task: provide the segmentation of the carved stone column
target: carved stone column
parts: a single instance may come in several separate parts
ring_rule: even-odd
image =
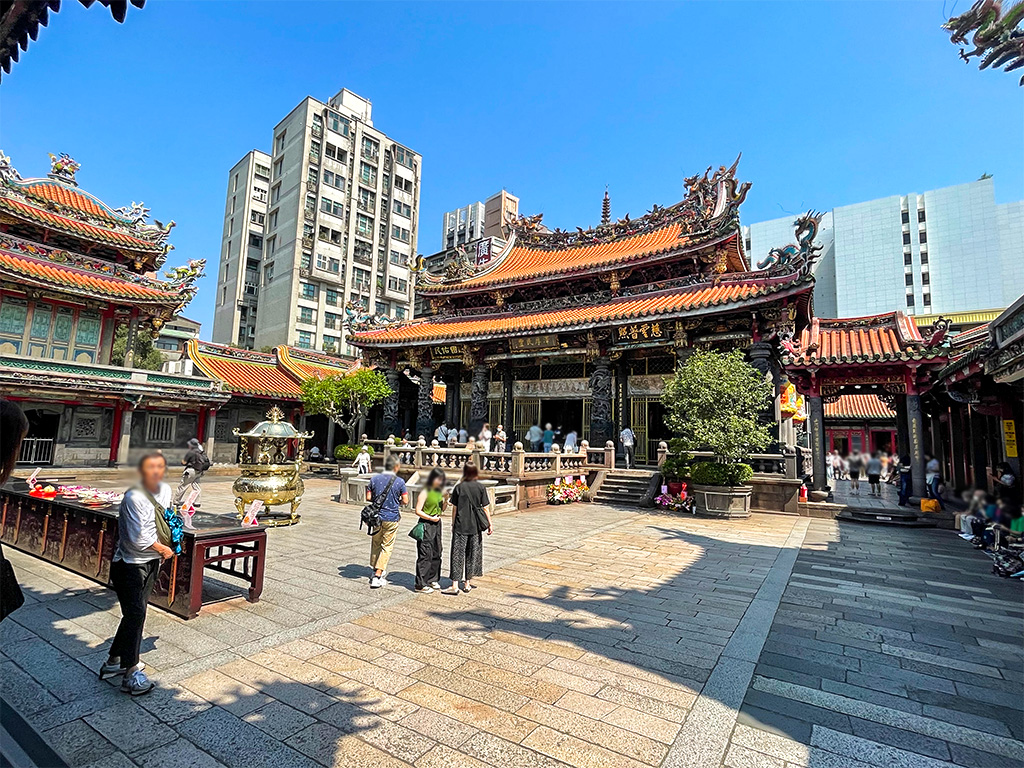
[[[205,453],[212,459],[215,443],[215,436],[217,420],[217,408],[208,408],[206,416],[204,432],[205,444]]]
[[[420,380],[418,395],[417,408],[416,435],[424,437],[429,442],[432,438],[434,429],[433,408],[433,368],[429,365],[422,365],[419,372]]]
[[[132,368],[134,364],[134,348],[138,334],[139,326],[139,313],[137,308],[132,308],[126,336],[126,343],[123,367],[128,368]]]
[[[461,382],[459,375],[450,373],[444,376],[444,381],[446,386],[445,403],[445,422],[449,427],[458,426],[458,421],[460,417],[459,400]]]
[[[473,369],[472,379],[469,433],[472,438],[478,435],[483,425],[488,419],[488,391],[489,369],[485,363],[477,363]]]
[[[920,395],[909,393],[906,397],[906,409],[909,444],[909,453],[911,461],[912,494],[919,497],[924,497],[926,487],[925,474],[923,422]]]
[[[116,462],[117,466],[124,466],[128,464],[132,424],[134,408],[129,404],[122,411]]]
[[[767,342],[758,342],[751,344],[746,353],[749,364],[773,382],[773,399],[765,408],[761,415],[761,420],[769,425],[772,443],[767,450],[773,452],[779,449],[780,436],[779,379],[779,367],[774,346]]]
[[[513,440],[522,439],[522,435],[513,434],[514,414],[513,377],[513,370],[510,364],[503,369],[503,383],[502,398],[503,396],[502,424],[506,433],[510,437],[509,443]],[[494,428],[496,432],[496,426]]]
[[[812,395],[807,398],[807,403],[809,427],[809,440],[812,457],[813,475],[813,488],[817,490],[824,490],[828,485],[826,473],[825,448],[825,436],[823,402],[819,395]]]
[[[612,418],[613,406],[613,394],[611,362],[607,356],[600,356],[593,361],[593,369],[589,382],[592,397],[590,425],[590,443],[594,445],[602,445],[607,441],[614,439],[614,423]]]
[[[384,373],[389,386],[392,390],[383,403],[383,421],[384,439],[391,435],[401,436],[401,423],[399,419],[399,405],[400,375],[399,371],[393,368],[387,368]]]

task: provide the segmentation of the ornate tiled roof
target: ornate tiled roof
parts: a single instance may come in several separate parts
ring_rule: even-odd
[[[512,311],[467,317],[431,318],[392,325],[385,328],[349,335],[349,343],[368,346],[399,346],[411,343],[440,343],[451,340],[471,340],[535,334],[551,331],[586,329],[598,324],[613,326],[641,319],[666,319],[739,303],[755,303],[761,297],[774,296],[804,283],[805,277],[798,273],[785,280],[774,281],[749,275],[737,279],[729,278],[697,285],[650,292],[637,296],[628,296],[600,303],[529,312]]]
[[[147,223],[149,211],[141,202],[115,209],[78,187],[76,177],[80,165],[67,155],[51,156],[51,171],[48,177],[24,179],[13,167],[9,158],[0,151],[0,219],[9,224],[24,222],[70,235],[87,243],[106,246],[128,257],[138,271],[155,269],[160,266],[171,246],[165,241],[173,224]]]
[[[265,397],[280,397],[295,400],[300,398],[300,388],[297,379],[279,366],[275,354],[244,350],[192,339],[186,344],[186,354],[204,374],[224,382],[227,389],[237,394]]]
[[[888,420],[895,419],[896,415],[895,411],[875,394],[853,394],[851,395],[840,395],[837,401],[827,401],[824,405],[824,414],[826,419],[875,419]]]
[[[277,397],[292,400],[301,399],[301,382],[311,377],[343,374],[353,371],[359,364],[310,351],[280,346],[270,353],[247,350],[192,339],[186,343],[186,354],[204,374],[223,381],[227,389],[236,394],[260,397]]]
[[[816,366],[883,363],[895,361],[928,360],[945,356],[947,349],[937,346],[928,346],[913,320],[900,311],[865,317],[845,319],[826,319],[814,318],[809,326],[803,330],[795,341],[786,344],[786,365]]]
[[[0,232],[0,279],[5,279],[11,287],[30,286],[101,299],[163,306],[170,312],[184,306],[195,292],[195,281],[202,273],[200,262],[195,262],[196,269],[192,272],[182,269],[174,281],[159,281],[136,273],[112,262],[87,257],[57,248],[52,248]]]
[[[738,208],[750,184],[738,184],[734,178],[738,159],[731,168],[722,167],[711,177],[708,172],[686,179],[688,192],[684,200],[667,208],[657,206],[640,218],[632,219],[628,217],[587,230],[549,231],[540,224],[540,215],[507,223],[513,233],[502,252],[480,271],[475,271],[466,254],[450,265],[444,277],[419,273],[416,289],[426,294],[448,294],[551,280],[588,272],[602,272],[675,256],[688,251],[701,251],[700,260],[720,273],[745,271],[748,267],[739,242]]]
[[[446,384],[437,382],[433,382],[432,395],[432,400],[434,404],[445,404],[446,398]]]

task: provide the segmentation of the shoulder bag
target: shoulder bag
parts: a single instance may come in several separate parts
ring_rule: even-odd
[[[361,510],[360,521],[360,530],[364,524],[367,526],[367,534],[372,535],[381,525],[380,510],[390,491],[397,478],[396,474],[390,480],[382,493],[375,498]]]
[[[135,488],[147,498],[154,508],[154,516],[158,539],[160,543],[170,548],[176,555],[180,555],[182,551],[183,524],[180,517],[170,509],[166,508],[146,489],[140,485]]]

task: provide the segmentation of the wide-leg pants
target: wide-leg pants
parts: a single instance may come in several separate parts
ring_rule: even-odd
[[[417,542],[417,554],[415,588],[420,589],[440,580],[441,573],[442,551],[442,534],[440,522],[423,522],[424,536],[423,540]]]
[[[453,582],[470,580],[474,577],[483,575],[482,564],[482,533],[464,534],[454,532],[453,536],[450,560],[450,577]]]

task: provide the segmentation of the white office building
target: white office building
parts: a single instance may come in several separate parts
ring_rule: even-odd
[[[993,179],[989,178],[928,192],[894,196],[835,208],[824,214],[817,242],[823,246],[822,256],[816,267],[815,314],[826,317],[855,317],[897,310],[913,315],[948,315],[1006,308],[1024,292],[1024,201],[996,204]],[[792,242],[794,216],[744,226],[745,245],[754,265],[772,249]]]
[[[325,103],[308,96],[273,129],[271,155],[251,153],[231,171],[213,341],[257,348],[282,344],[354,355],[343,326],[347,305],[354,311],[402,319],[411,316],[412,286],[409,269],[416,247],[422,157],[374,127],[370,102],[344,89]],[[253,188],[241,197],[254,198],[265,186],[267,198],[263,208],[244,208],[240,197],[234,204],[236,174]],[[247,252],[244,265],[235,257],[241,242],[237,230],[244,229]],[[269,178],[242,172],[247,166],[269,165]],[[256,236],[263,237],[256,260]],[[265,217],[257,232],[257,212]]]
[[[506,221],[518,217],[519,199],[503,189],[489,197],[484,203],[479,201],[443,214],[443,222],[441,250],[450,249],[486,238],[503,238]]]

